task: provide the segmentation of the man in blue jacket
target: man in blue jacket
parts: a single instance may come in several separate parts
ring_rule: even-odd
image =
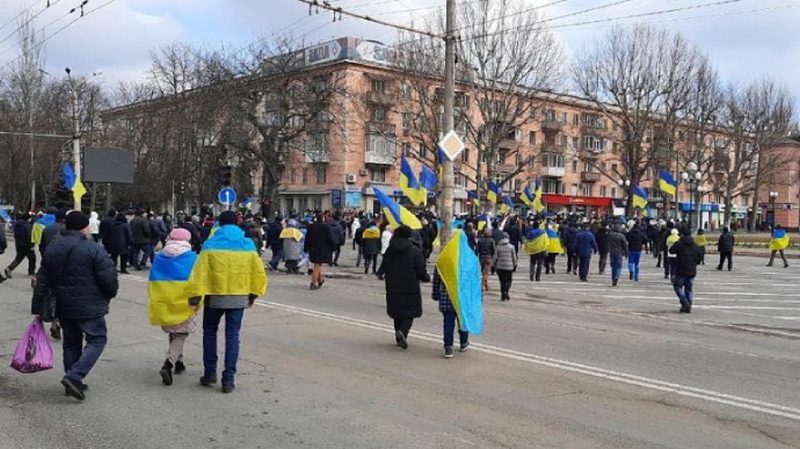
[[[579,260],[579,274],[580,280],[584,282],[588,281],[588,274],[592,255],[598,252],[598,246],[594,235],[589,228],[588,223],[584,223],[580,231],[575,238],[576,242],[576,250]]]
[[[102,246],[88,239],[89,231],[89,218],[81,212],[73,211],[66,215],[65,226],[59,237],[48,246],[42,261],[42,266],[37,275],[32,308],[33,315],[47,315],[51,291],[55,299],[55,315],[59,318],[63,332],[63,359],[65,374],[61,382],[67,394],[84,401],[87,388],[83,381],[102,354],[107,341],[107,330],[104,316],[108,314],[110,300],[117,295],[118,287],[117,273],[109,255]]]

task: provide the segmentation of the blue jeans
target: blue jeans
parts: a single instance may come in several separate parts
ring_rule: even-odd
[[[668,276],[673,277],[675,276],[677,261],[677,257],[668,257],[667,259],[666,266],[665,275],[670,275]]]
[[[591,255],[587,256],[579,256],[579,277],[582,281],[588,278],[589,271],[591,259]]]
[[[628,253],[628,271],[633,274],[634,280],[639,281],[641,251],[635,252],[632,251]]]
[[[274,270],[277,270],[278,266],[283,258],[283,248],[279,248],[281,249],[273,250],[273,255],[269,263],[270,267]]]
[[[208,378],[215,378],[217,373],[217,333],[221,318],[225,315],[225,346],[224,369],[222,375],[222,384],[233,384],[239,352],[239,336],[245,309],[218,309],[205,306],[203,320],[203,348],[204,376]]]
[[[143,244],[135,244],[131,246],[130,259],[130,263],[134,268],[139,269],[144,265],[146,265],[147,249],[148,243]]]
[[[693,279],[695,278],[680,276],[675,276],[673,282],[674,290],[680,301],[681,305],[685,305],[691,307],[693,300]]]
[[[610,258],[611,260],[611,271],[612,281],[618,281],[620,277],[622,266],[622,259],[623,259],[621,255],[614,255],[612,254]]]
[[[449,347],[453,346],[454,340],[454,333],[457,322],[457,314],[453,311],[448,312],[442,312],[443,316],[444,347]],[[461,331],[459,326],[459,337],[461,346],[467,343],[469,334],[465,331]]]
[[[104,317],[85,320],[78,320],[60,319],[63,336],[62,348],[65,377],[71,380],[81,382],[86,377],[100,357],[107,342],[107,329]],[[87,346],[83,347],[84,336]]]

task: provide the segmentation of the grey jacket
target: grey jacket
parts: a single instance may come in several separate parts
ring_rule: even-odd
[[[494,266],[496,270],[505,270],[510,271],[515,269],[517,265],[517,255],[514,247],[510,244],[510,240],[507,238],[502,238],[496,247],[494,258]]]
[[[628,243],[625,235],[618,231],[611,231],[607,238],[607,243],[608,251],[611,256],[627,256],[628,252]]]

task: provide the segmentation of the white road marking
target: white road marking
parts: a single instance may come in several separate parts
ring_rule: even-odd
[[[586,375],[611,381],[633,385],[652,390],[660,391],[730,406],[736,408],[758,412],[773,416],[781,417],[800,422],[800,409],[713,391],[658,380],[554,358],[521,352],[485,344],[472,343],[471,347],[476,351],[510,359]],[[383,332],[393,333],[394,329],[388,325],[330,313],[272,302],[259,301],[255,303],[263,307],[290,312]],[[441,344],[441,337],[433,334],[415,331],[414,338]]]

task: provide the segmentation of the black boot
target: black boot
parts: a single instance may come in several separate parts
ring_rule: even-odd
[[[173,364],[168,360],[166,360],[163,365],[159,372],[161,376],[163,384],[168,386],[173,384],[173,379],[172,372]]]
[[[186,368],[182,360],[178,360],[175,364],[174,369],[174,374],[179,375],[185,372]]]

